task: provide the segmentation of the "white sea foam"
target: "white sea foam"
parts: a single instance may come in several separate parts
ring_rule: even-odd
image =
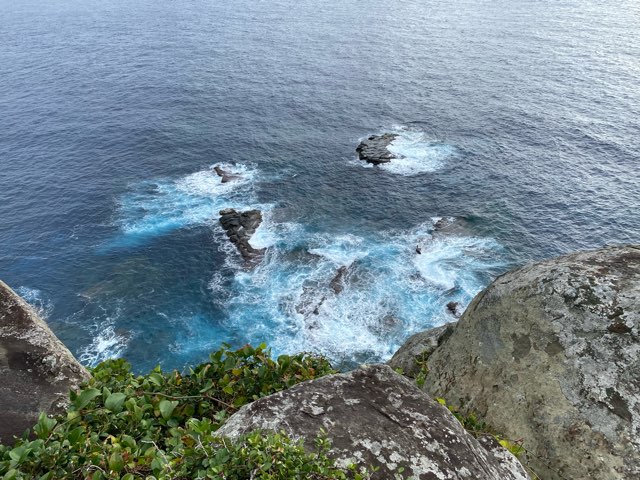
[[[386,163],[379,164],[378,167],[390,173],[406,176],[413,176],[436,171],[444,167],[449,160],[455,156],[456,152],[455,146],[438,141],[422,131],[400,126],[396,126],[389,131],[397,135],[396,139],[386,148],[397,157]],[[368,163],[359,161],[361,167],[372,167]]]
[[[278,354],[307,350],[325,354],[335,362],[348,364],[386,360],[409,334],[453,320],[445,305],[452,300],[465,306],[503,265],[500,245],[493,240],[474,237],[461,230],[458,235],[434,234],[434,220],[405,231],[392,231],[357,235],[353,233],[331,234],[314,231],[302,224],[275,221],[275,206],[254,203],[253,188],[256,171],[243,166],[243,180],[236,184],[221,184],[215,173],[208,170],[194,173],[177,180],[138,186],[130,197],[124,199],[122,213],[131,228],[122,231],[135,238],[164,233],[171,229],[212,222],[219,247],[225,254],[225,262],[210,279],[209,286],[215,307],[220,310],[224,319],[221,323],[197,314],[170,320],[176,325],[175,343],[170,347],[176,358],[187,357],[197,351],[212,349],[224,341],[260,343],[266,340]],[[263,222],[250,241],[255,248],[269,248],[263,261],[252,270],[248,269],[216,220],[220,209],[229,207],[238,209],[259,208],[263,213]],[[82,360],[91,364],[121,353],[130,339],[113,328],[114,323],[108,317],[96,331],[94,342],[83,351]],[[405,133],[406,142],[415,142],[404,151],[421,151],[420,138],[416,132]],[[421,246],[421,254],[416,254],[416,244]]]
[[[52,312],[54,307],[53,303],[45,296],[41,290],[24,286],[16,287],[16,293],[22,297],[36,312],[40,317],[46,320]]]
[[[470,237],[442,236],[433,237],[433,223],[427,223],[409,231],[391,232],[361,236],[351,234],[333,235],[311,232],[300,225],[295,229],[297,236],[285,235],[277,224],[270,227],[274,235],[270,254],[254,271],[238,270],[231,288],[234,293],[224,305],[231,329],[236,330],[249,342],[268,341],[278,353],[308,350],[323,353],[337,362],[353,363],[386,360],[410,333],[453,320],[445,306],[450,300],[466,305],[487,282],[490,274],[502,268],[501,246],[493,240]],[[337,294],[330,284],[336,277],[343,289]],[[335,277],[342,266],[348,267],[341,276]],[[423,253],[419,256],[414,249],[419,243]]]
[[[94,335],[91,344],[82,349],[79,358],[82,363],[86,365],[94,365],[108,359],[121,357],[123,352],[128,344],[129,338],[122,334],[118,334],[115,329],[114,325],[110,324],[101,324],[94,329]]]
[[[308,250],[312,254],[321,256],[328,260],[338,267],[343,266],[349,266],[355,261],[368,255],[368,252],[364,240],[360,237],[351,234],[332,237],[328,235],[316,235],[314,238],[314,243],[322,245]]]
[[[176,229],[213,222],[217,219],[219,210],[223,208],[239,208],[247,202],[251,202],[253,197],[253,186],[257,170],[247,165],[231,165],[221,164],[222,168],[238,175],[237,179],[224,184],[212,168],[196,172],[175,180],[163,180],[143,182],[131,186],[131,190],[119,200],[117,212],[117,223],[125,237],[113,243],[124,243],[139,242],[151,237],[164,234]]]

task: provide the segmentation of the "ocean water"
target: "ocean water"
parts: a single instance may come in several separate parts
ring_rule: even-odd
[[[198,363],[225,341],[233,346],[267,341],[277,353],[315,350],[342,366],[386,360],[410,334],[454,319],[445,306],[453,300],[464,306],[494,277],[514,266],[580,249],[640,241],[640,7],[636,0],[601,1],[551,0],[356,1],[192,1],[61,0],[54,2],[0,1],[0,276],[36,307],[71,350],[88,365],[113,356],[126,356],[140,372],[159,364],[168,369]],[[268,250],[264,259],[253,271],[246,268],[218,225],[218,210],[260,208],[265,218],[251,242]],[[358,161],[354,150],[361,138],[386,131],[398,134],[390,149],[404,158],[378,168]],[[240,174],[239,181],[222,184],[211,168],[217,164]],[[342,266],[339,294],[330,286]]]

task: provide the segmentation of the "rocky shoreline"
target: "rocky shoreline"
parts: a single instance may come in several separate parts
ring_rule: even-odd
[[[323,427],[333,445],[329,453],[339,466],[356,460],[380,468],[372,479],[394,478],[400,468],[417,479],[529,479],[531,472],[543,480],[598,478],[616,480],[640,478],[640,317],[640,246],[629,245],[573,254],[525,266],[501,276],[475,298],[457,322],[411,336],[386,366],[364,366],[351,372],[325,376],[263,398],[241,408],[218,432],[232,438],[255,429],[283,431],[309,445]],[[0,440],[7,443],[12,435],[20,435],[41,411],[55,412],[64,407],[64,394],[88,378],[88,374],[22,299],[0,282]],[[259,211],[240,212],[230,209],[221,212],[221,224],[246,261],[253,262],[263,253],[247,243],[262,219]],[[462,415],[476,415],[501,434],[523,445],[521,460],[529,470],[491,436],[469,434],[436,398],[444,399]],[[327,288],[338,296],[348,276],[347,267],[338,270]],[[451,314],[457,314],[458,305],[450,305]]]

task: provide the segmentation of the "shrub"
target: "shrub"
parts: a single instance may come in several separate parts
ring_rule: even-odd
[[[121,359],[105,361],[92,370],[92,378],[81,390],[70,394],[70,405],[66,414],[50,418],[42,414],[30,435],[26,434],[12,446],[0,446],[0,476],[3,480],[20,479],[58,480],[147,479],[285,479],[289,478],[328,479],[364,478],[368,472],[354,469],[340,470],[327,458],[328,442],[323,436],[317,439],[317,452],[306,452],[300,443],[293,441],[283,434],[263,434],[255,432],[233,441],[219,437],[215,433],[229,415],[246,403],[302,382],[335,372],[323,357],[304,354],[281,356],[274,361],[264,344],[256,348],[249,346],[233,351],[226,346],[210,355],[209,361],[186,373],[175,371],[166,374],[158,367],[146,376],[132,375],[129,363]]]

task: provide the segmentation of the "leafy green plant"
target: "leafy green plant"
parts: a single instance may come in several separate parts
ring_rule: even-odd
[[[167,373],[158,368],[143,376],[134,376],[125,360],[109,360],[93,369],[91,379],[81,390],[70,394],[70,405],[66,414],[50,418],[42,414],[30,435],[25,435],[12,446],[0,445],[0,478],[7,480],[37,479],[41,480],[172,479],[265,479],[308,478],[313,480],[344,479],[364,480],[371,474],[367,470],[354,467],[345,470],[336,468],[326,455],[329,445],[325,437],[317,437],[317,452],[306,452],[300,443],[293,441],[283,434],[262,434],[255,432],[233,441],[216,436],[216,432],[228,416],[246,403],[302,382],[335,372],[323,357],[304,354],[272,358],[265,345],[254,348],[248,345],[234,352],[227,346],[211,354],[209,361],[186,373],[174,371]]]

